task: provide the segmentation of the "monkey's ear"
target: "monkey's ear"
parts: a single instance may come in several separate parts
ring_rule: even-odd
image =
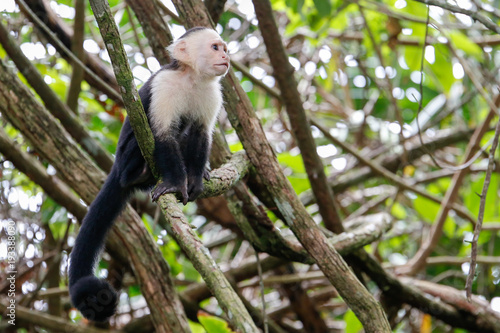
[[[179,40],[172,44],[167,48],[173,58],[174,58],[181,62],[188,64],[190,63],[190,59],[186,41],[184,40]]]

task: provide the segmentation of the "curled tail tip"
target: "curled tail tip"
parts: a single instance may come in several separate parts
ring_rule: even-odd
[[[83,316],[89,320],[101,322],[106,321],[113,315],[115,314],[118,303],[118,297],[116,292],[107,281],[98,278],[94,276],[87,276],[77,280],[74,284],[70,286],[70,294],[73,305],[81,312]]]

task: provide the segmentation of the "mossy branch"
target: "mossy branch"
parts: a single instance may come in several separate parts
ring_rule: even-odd
[[[115,23],[108,2],[101,0],[91,0],[90,3],[95,17],[112,63],[114,72],[118,83],[125,107],[127,111],[134,134],[139,144],[140,149],[154,176],[158,179],[158,175],[153,157],[154,149],[154,138],[149,125],[147,117],[134,82],[133,77],[118,29]]]

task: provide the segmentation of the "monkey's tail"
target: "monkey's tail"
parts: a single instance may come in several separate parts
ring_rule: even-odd
[[[71,260],[69,270],[69,291],[73,305],[78,308],[85,318],[96,321],[105,321],[116,312],[117,304],[117,293],[107,281],[94,277],[94,269],[99,255],[104,245],[107,233],[111,228],[114,221],[123,209],[129,196],[129,191],[121,188],[118,173],[113,168],[101,190],[90,206],[84,219],[71,254]]]

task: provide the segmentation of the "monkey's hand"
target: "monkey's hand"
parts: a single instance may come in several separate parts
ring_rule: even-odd
[[[203,178],[207,181],[209,181],[211,179],[210,170],[211,169],[205,168],[203,172]]]
[[[205,170],[202,177],[198,176],[188,176],[188,185],[189,201],[194,201],[203,191],[203,180],[201,179],[205,178]],[[209,174],[208,177],[210,177]]]
[[[161,195],[168,193],[180,193],[183,199],[183,204],[186,205],[188,201],[189,198],[187,188],[187,183],[185,182],[181,185],[173,185],[166,181],[165,181],[160,184],[156,186],[152,193],[152,199],[155,203]]]

